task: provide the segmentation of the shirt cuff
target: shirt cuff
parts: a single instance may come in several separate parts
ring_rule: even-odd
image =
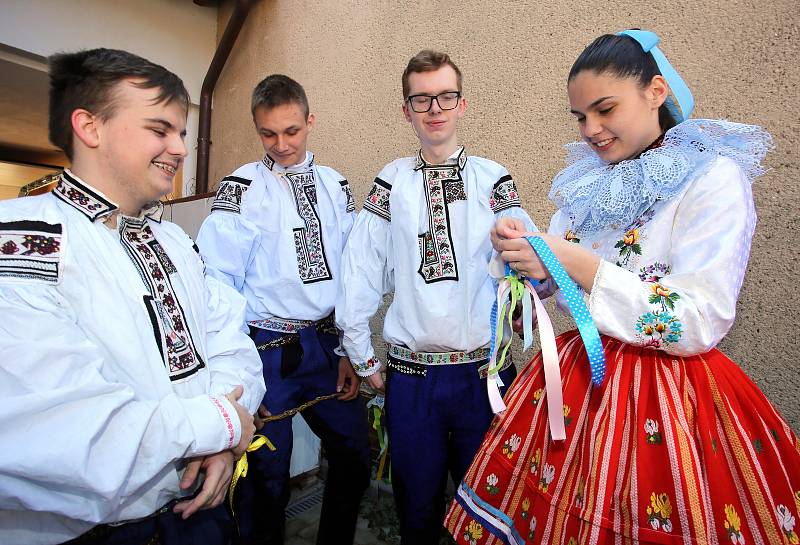
[[[185,399],[186,411],[194,431],[195,440],[194,447],[189,454],[195,456],[213,454],[235,447],[241,439],[241,425],[236,411],[230,401],[223,396],[201,396],[196,398]]]
[[[351,360],[351,363],[356,373],[359,377],[366,378],[380,371],[381,367],[381,363],[377,357],[374,356],[362,363],[357,363]]]

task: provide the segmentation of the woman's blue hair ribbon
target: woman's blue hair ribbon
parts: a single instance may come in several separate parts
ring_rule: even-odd
[[[674,103],[669,99],[672,112],[680,123],[689,118],[694,108],[694,98],[688,86],[657,46],[660,40],[656,34],[650,31],[642,30],[626,30],[617,34],[630,37],[640,44],[644,52],[651,53],[662,75],[671,89],[680,109],[675,108]]]

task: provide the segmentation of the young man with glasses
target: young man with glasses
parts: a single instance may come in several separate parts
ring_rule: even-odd
[[[352,230],[345,252],[342,273],[345,290],[337,302],[337,325],[342,329],[344,346],[357,373],[378,390],[384,390],[383,365],[375,355],[370,338],[369,321],[388,292],[395,295],[386,315],[383,334],[390,347],[385,369],[387,373],[386,409],[394,495],[400,518],[402,544],[410,545],[437,544],[444,515],[444,491],[448,472],[459,483],[482,440],[492,418],[485,379],[490,339],[490,312],[497,293],[487,268],[493,251],[488,234],[498,217],[511,216],[522,219],[531,230],[536,229],[521,206],[515,183],[504,167],[487,159],[467,155],[457,138],[457,124],[467,111],[460,72],[447,54],[426,50],[411,58],[402,77],[404,115],[420,141],[419,154],[389,163],[378,175]],[[512,365],[500,373],[506,385],[512,381],[515,371]]]
[[[197,241],[209,274],[234,287],[247,298],[246,319],[263,364],[264,377],[268,387],[261,410],[277,414],[323,396],[339,392],[339,398],[322,401],[301,413],[313,432],[320,437],[329,463],[317,540],[318,544],[352,544],[361,497],[369,482],[369,448],[365,405],[357,398],[360,382],[342,349],[332,315],[340,286],[340,264],[344,245],[355,218],[355,207],[347,180],[332,168],[317,165],[306,144],[315,121],[302,85],[285,75],[270,75],[258,84],[253,92],[251,106],[254,124],[265,152],[262,160],[243,165],[221,181],[210,215],[202,225]],[[273,452],[264,447],[249,454],[250,472],[237,488],[236,510],[242,544],[280,545],[284,542],[285,510],[288,502],[292,432],[291,418],[268,422],[262,431],[278,448]]]

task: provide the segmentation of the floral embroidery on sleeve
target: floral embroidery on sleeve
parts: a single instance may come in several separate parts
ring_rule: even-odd
[[[648,304],[658,305],[659,309],[645,313],[638,318],[634,326],[637,336],[647,347],[662,348],[678,341],[683,333],[682,325],[679,318],[667,311],[674,311],[675,305],[681,298],[679,294],[660,283],[661,278],[671,273],[671,266],[665,263],[656,262],[640,268],[638,275],[641,280],[648,284]]]
[[[656,262],[641,268],[639,274],[640,279],[645,282],[658,282],[661,278],[670,274],[671,272],[671,267],[670,265],[658,262]]]
[[[650,287],[652,293],[649,297],[648,301],[652,304],[656,304],[660,303],[663,311],[666,311],[667,309],[674,310],[674,304],[681,296],[677,293],[673,292],[668,288],[656,282],[653,282]]]
[[[647,312],[640,316],[634,326],[637,336],[643,341],[644,346],[658,349],[667,346],[678,341],[683,334],[682,325],[679,319],[666,311],[660,311],[656,310]]]

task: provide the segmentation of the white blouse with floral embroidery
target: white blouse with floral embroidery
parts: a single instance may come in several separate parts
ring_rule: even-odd
[[[691,355],[703,353],[715,347],[733,325],[736,303],[747,265],[756,218],[750,182],[736,163],[726,157],[719,157],[691,176],[682,193],[672,199],[657,202],[630,225],[616,225],[588,236],[573,233],[570,219],[560,211],[552,217],[549,232],[581,245],[602,258],[588,302],[590,311],[600,332],[628,343],[659,349],[674,355]]]

